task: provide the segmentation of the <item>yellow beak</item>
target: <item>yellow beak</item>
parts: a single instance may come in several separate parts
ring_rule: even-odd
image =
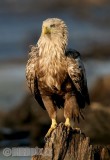
[[[48,34],[52,33],[51,32],[51,29],[47,27],[43,27],[42,31],[43,35]]]

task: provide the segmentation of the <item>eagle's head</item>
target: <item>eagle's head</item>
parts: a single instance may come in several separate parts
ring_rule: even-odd
[[[44,22],[43,20],[42,29],[41,37],[49,40],[49,39],[54,42],[56,41],[57,43],[58,41],[64,43],[66,47],[68,38],[68,32],[67,27],[64,21],[60,19],[56,18],[50,18],[46,19]]]

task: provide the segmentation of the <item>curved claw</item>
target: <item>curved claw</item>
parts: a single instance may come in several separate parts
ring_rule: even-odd
[[[51,134],[53,130],[57,127],[57,125],[54,127],[50,127],[50,128],[45,136],[45,138],[48,138]]]
[[[45,136],[45,139],[47,139],[51,134],[53,130],[57,127],[57,123],[55,119],[52,119],[52,123],[50,128]]]

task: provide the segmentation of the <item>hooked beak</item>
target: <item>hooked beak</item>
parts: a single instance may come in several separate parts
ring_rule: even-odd
[[[52,33],[51,32],[51,29],[47,27],[43,27],[42,31],[43,35],[48,34]]]

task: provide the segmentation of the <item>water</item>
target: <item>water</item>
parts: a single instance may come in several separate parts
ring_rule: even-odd
[[[88,20],[83,20],[76,18],[75,14],[69,10],[62,10],[62,12],[59,11],[55,12],[42,12],[31,14],[27,14],[29,15],[24,14],[0,13],[0,59],[22,58],[26,57],[27,45],[30,41],[30,44],[33,43],[31,39],[34,37],[35,38],[34,43],[36,43],[40,35],[42,22],[45,19],[49,17],[58,17],[64,19],[64,20],[68,26],[69,30],[69,47],[72,47],[80,51],[87,51],[87,49],[90,49],[92,43],[99,43],[104,45],[110,42],[110,26],[106,27],[98,26]],[[98,17],[101,18],[102,14],[104,14],[105,16],[105,12],[101,12],[103,13],[98,15],[98,11],[96,12]]]
[[[10,110],[11,108],[11,107],[15,106],[21,102],[26,93],[25,70],[25,66],[23,63],[22,65],[20,64],[16,65],[14,64],[2,65],[4,64],[0,65],[0,109],[2,109],[6,111]]]
[[[20,14],[4,13],[0,12],[0,61],[5,60],[13,59],[15,58],[19,58],[23,59],[27,57],[27,51],[28,49],[27,44],[36,43],[40,35],[42,22],[45,19],[49,17],[58,17],[64,19],[68,26],[70,34],[69,35],[69,46],[81,52],[88,52],[86,51],[92,48],[92,44],[101,44],[99,45],[109,44],[110,40],[110,27],[108,26],[104,27],[91,22],[90,20],[83,20],[76,18],[75,13],[68,10],[63,10],[58,12],[42,12],[31,14],[25,15],[27,14]],[[26,92],[25,75],[25,64],[6,64],[1,63],[0,66],[0,110],[8,111],[12,109],[23,100]],[[90,87],[100,75],[110,74],[110,61],[105,61],[89,60],[85,62],[85,66],[87,74],[88,83],[89,87]],[[107,12],[110,10],[105,8],[103,11],[95,10],[91,10],[93,16],[100,19],[109,15]],[[3,150],[0,150],[0,160],[27,160],[32,158],[30,157],[7,157],[3,155]],[[35,38],[33,42],[33,37]]]
[[[77,50],[82,53],[83,53],[93,47],[93,44],[97,45],[98,44],[102,45],[109,44],[110,40],[110,28],[108,24],[108,26],[98,25],[90,20],[79,19],[75,16],[74,11],[70,10],[63,10],[59,11],[51,11],[53,12],[47,11],[37,12],[33,14],[22,14],[14,13],[0,12],[0,62],[3,60],[8,60],[16,58],[25,59],[27,56],[28,44],[36,43],[40,35],[41,29],[42,21],[49,17],[57,17],[61,18],[65,21],[68,26],[69,30],[69,47],[73,48]],[[0,108],[8,111],[21,101],[25,95],[26,91],[25,76],[25,64],[19,65],[2,63],[0,66]],[[88,60],[85,64],[86,69],[87,73],[89,87],[95,81],[98,76],[105,74],[110,74],[109,69],[110,71],[110,65],[109,61],[103,62],[105,61],[98,61]],[[92,16],[100,19],[106,15],[108,18],[109,6],[107,6],[102,9],[92,9],[91,12]],[[33,39],[34,36],[34,41]]]
[[[94,83],[95,85],[95,83],[97,79],[98,78],[102,76],[106,76],[106,75],[110,74],[110,61],[108,60],[104,61],[100,60],[101,61],[97,60],[89,60],[85,62],[86,73],[87,73],[88,86],[91,88]]]

